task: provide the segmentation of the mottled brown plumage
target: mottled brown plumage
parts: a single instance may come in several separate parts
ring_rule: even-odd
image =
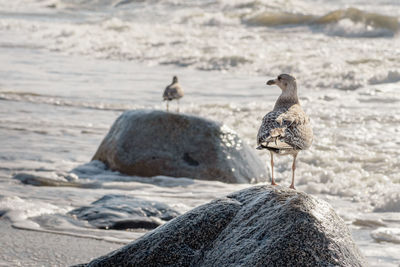
[[[271,157],[272,184],[275,185],[273,170],[274,165],[273,158],[273,154],[284,155],[293,155],[292,174],[292,182],[290,187],[294,189],[294,177],[296,157],[299,151],[307,149],[311,146],[313,139],[313,134],[309,119],[300,105],[297,93],[297,87],[295,78],[287,74],[280,74],[277,79],[268,81],[267,84],[271,85],[275,84],[281,88],[282,92],[276,102],[273,110],[265,115],[258,133],[257,138],[258,149],[266,149],[270,151]]]
[[[178,103],[177,112],[179,112],[179,99],[183,97],[185,95],[184,94],[183,90],[178,82],[178,80],[177,76],[174,76],[173,79],[172,83],[165,88],[163,95],[163,100],[166,101],[167,105],[166,103],[167,112],[169,109],[169,104],[168,106],[169,101],[171,101],[175,99]]]

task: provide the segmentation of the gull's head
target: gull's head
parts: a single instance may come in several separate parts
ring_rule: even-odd
[[[177,83],[178,81],[178,77],[177,76],[173,76],[172,84],[173,83]]]
[[[270,85],[275,85],[279,86],[282,90],[283,91],[296,89],[296,79],[292,76],[288,74],[280,74],[276,79],[270,80],[265,84]]]

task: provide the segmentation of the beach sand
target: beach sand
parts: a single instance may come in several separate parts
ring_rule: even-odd
[[[86,263],[95,258],[112,251],[122,246],[122,244],[86,238],[63,235],[43,232],[16,229],[7,221],[3,219],[0,222],[0,233],[1,237],[0,248],[0,266],[68,266],[81,263]]]

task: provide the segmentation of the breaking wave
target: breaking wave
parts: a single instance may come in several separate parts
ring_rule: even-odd
[[[247,24],[255,26],[264,26],[271,27],[297,25],[317,26],[324,27],[327,31],[328,34],[350,37],[370,37],[393,36],[398,32],[400,28],[399,21],[396,17],[374,13],[365,12],[356,8],[348,8],[333,11],[322,16],[309,15],[289,13],[280,13],[264,12],[244,20]]]
[[[373,85],[379,84],[390,83],[395,83],[400,81],[400,72],[398,71],[389,71],[386,76],[378,75],[376,75],[369,79],[368,82]]]

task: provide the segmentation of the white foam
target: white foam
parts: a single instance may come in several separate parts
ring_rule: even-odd
[[[371,237],[378,242],[387,242],[391,243],[400,244],[400,229],[398,228],[379,228],[371,232]]]
[[[0,199],[0,210],[5,211],[4,217],[7,218],[13,222],[18,222],[27,220],[29,218],[39,216],[45,214],[64,213],[70,209],[65,207],[64,208],[58,207],[54,205],[37,200],[28,199],[30,200],[25,200],[17,196],[2,196]]]
[[[233,71],[238,73],[269,74],[280,72],[288,72],[295,73],[297,78],[310,87],[338,88],[345,90],[355,90],[370,82],[381,82],[376,75],[376,69],[383,67],[396,70],[399,59],[396,53],[390,53],[393,47],[400,46],[398,37],[385,38],[394,32],[363,21],[355,22],[346,18],[322,27],[327,36],[321,36],[321,31],[304,27],[294,30],[290,27],[281,29],[269,28],[261,30],[256,27],[248,27],[240,18],[255,13],[260,7],[272,12],[290,10],[304,12],[308,9],[320,12],[319,16],[339,6],[326,3],[326,8],[311,6],[305,2],[287,3],[283,6],[281,1],[275,1],[265,6],[242,1],[230,4],[222,2],[215,5],[223,7],[222,11],[216,12],[215,6],[209,3],[199,4],[198,8],[204,8],[201,13],[194,5],[182,4],[176,9],[176,3],[158,2],[147,5],[131,3],[123,9],[110,15],[107,11],[111,7],[110,3],[99,3],[91,1],[83,3],[74,3],[79,7],[85,8],[92,5],[99,8],[100,18],[82,16],[82,20],[76,21],[76,16],[68,17],[68,12],[61,21],[51,17],[48,20],[14,17],[0,19],[0,27],[7,33],[18,33],[18,41],[66,54],[82,55],[94,58],[143,61],[149,64],[175,65],[206,70]],[[398,81],[398,77],[391,74],[383,82]],[[63,99],[55,99],[66,106],[75,103]],[[297,38],[296,49],[292,49],[291,37]],[[311,76],[308,71],[309,67],[320,70]],[[354,37],[377,37],[372,41],[359,39]],[[353,38],[334,39],[330,35]],[[357,72],[354,71],[354,65],[347,62],[357,62]],[[57,8],[61,10],[71,8],[62,5]],[[308,48],[317,47],[316,52]],[[242,4],[249,8],[239,8]],[[85,103],[90,107],[96,104]],[[322,41],[325,45],[319,46]]]
[[[379,199],[375,206],[374,211],[379,212],[400,212],[400,192],[398,191],[390,191],[380,198]]]
[[[328,34],[337,36],[346,37],[350,37],[354,38],[359,37],[370,37],[368,38],[378,37],[393,36],[394,32],[389,29],[381,28],[376,28],[370,25],[366,24],[362,22],[355,22],[351,20],[346,18],[347,19],[342,19],[337,22],[338,23],[330,24],[324,28]]]

